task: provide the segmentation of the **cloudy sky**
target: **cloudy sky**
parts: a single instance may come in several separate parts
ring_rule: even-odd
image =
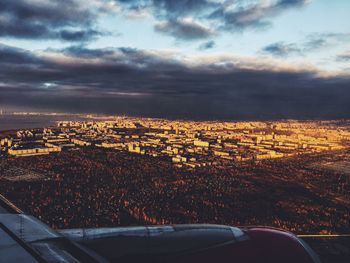
[[[350,118],[350,1],[344,0],[117,0],[1,0],[0,7],[0,108],[7,110],[18,110],[120,114],[142,116],[197,119],[265,119],[288,118],[305,119]]]

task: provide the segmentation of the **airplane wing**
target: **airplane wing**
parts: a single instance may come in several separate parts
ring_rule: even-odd
[[[0,262],[8,263],[23,262],[27,263],[38,262],[106,262],[104,259],[93,253],[93,251],[88,251],[81,246],[60,234],[35,218],[24,214],[17,208],[2,196],[0,194]]]
[[[84,229],[54,230],[34,217],[25,214],[0,194],[0,262],[8,263],[17,262],[117,262],[189,262],[243,262],[248,263],[267,262],[271,263],[278,262],[306,262],[341,263],[350,262],[350,237],[344,236],[302,236],[298,237],[288,232],[271,228],[261,227],[245,227],[241,228],[209,224],[189,225],[147,226]]]

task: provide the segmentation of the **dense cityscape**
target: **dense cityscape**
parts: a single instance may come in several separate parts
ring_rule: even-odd
[[[1,132],[0,191],[23,210],[36,216],[55,228],[91,227],[141,224],[198,223],[212,223],[232,225],[268,225],[290,230],[297,233],[340,233],[349,231],[350,209],[350,158],[349,154],[350,128],[348,121],[282,121],[260,122],[209,122],[173,121],[162,119],[116,117],[102,120],[80,121],[59,121],[55,127]]]

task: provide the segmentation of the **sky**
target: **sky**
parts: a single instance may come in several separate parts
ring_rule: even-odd
[[[38,111],[107,114],[188,119],[228,120],[257,119],[329,119],[350,118],[350,1],[344,0],[115,0],[2,0],[0,4],[0,108],[7,111]]]

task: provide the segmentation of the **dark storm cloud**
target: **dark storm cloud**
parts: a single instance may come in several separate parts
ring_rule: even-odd
[[[213,32],[219,33],[221,31],[242,31],[251,28],[257,28],[264,27],[271,24],[272,18],[291,8],[301,7],[308,3],[308,0],[280,0],[268,2],[264,1],[236,1],[228,0],[221,3],[216,1],[204,0],[119,0],[118,2],[128,10],[135,10],[144,9],[151,10],[151,12],[156,19],[162,21],[162,27],[156,26],[157,30],[162,33],[166,33],[187,40],[194,40],[200,38],[206,38],[209,31],[181,23],[182,19],[190,17],[194,20],[208,28]]]
[[[296,44],[288,44],[281,42],[277,42],[279,43],[274,43],[264,47],[262,50],[264,53],[268,53],[273,55],[276,56],[285,57],[294,54],[300,54],[301,52],[301,51]]]
[[[211,49],[215,47],[215,41],[212,40],[201,44],[198,48],[200,50],[206,50]]]
[[[270,23],[270,19],[288,9],[293,8],[301,7],[308,3],[308,0],[278,0],[273,2],[256,1],[245,6],[241,5],[240,7],[233,9],[227,8],[231,5],[222,5],[212,13],[209,17],[212,19],[218,20],[222,22],[221,27],[226,30],[233,31],[240,31],[244,30],[248,28],[262,28],[268,26]]]
[[[99,36],[103,35],[102,33],[95,30],[89,29],[91,30],[63,30],[59,32],[61,40],[62,39],[68,41],[87,41]]]
[[[322,37],[318,38],[313,38],[306,41],[303,45],[304,45],[304,49],[309,50],[307,51],[312,51],[317,50],[321,48],[326,47],[328,45],[328,41],[324,38],[320,38]]]
[[[306,41],[303,44],[304,49],[308,51],[311,51],[331,46],[342,44],[349,41],[350,39],[350,34],[348,33],[333,33],[328,32],[324,33],[316,33],[310,34],[306,37]]]
[[[240,31],[250,28],[256,28],[270,24],[271,18],[290,8],[300,7],[306,4],[307,0],[279,0],[269,3],[257,1],[249,2],[248,6],[245,1],[232,1],[228,0],[221,3],[210,0],[113,0],[116,4],[121,5],[126,13],[138,11],[149,11],[158,22],[154,27],[158,32],[168,34],[183,40],[194,40],[218,34],[221,30]],[[96,0],[85,1],[81,0],[2,0],[0,7],[0,36],[27,39],[59,39],[63,41],[87,41],[102,35],[96,27],[100,14],[111,13],[115,11],[112,1]],[[192,22],[188,22],[188,18],[192,18]]]
[[[308,35],[307,35],[303,41],[299,43],[293,43],[277,42],[270,44],[266,46],[261,49],[261,53],[270,54],[277,57],[283,57],[295,55],[304,55],[327,47],[340,45],[350,40],[350,33],[313,33]],[[337,59],[341,60],[341,56]]]
[[[98,13],[105,12],[102,5],[95,5],[95,10],[90,7],[88,3],[77,0],[43,0],[39,1],[35,0],[2,0],[0,6],[0,36],[28,39],[60,39],[68,41],[85,41],[95,37],[100,34],[97,30],[93,29]]]
[[[212,7],[214,7],[218,5],[210,1],[204,0],[153,0],[153,5],[159,10],[163,10],[163,11],[167,16],[172,18],[185,15],[186,14],[193,13],[197,13]]]
[[[290,69],[283,65],[279,66],[275,63],[260,65],[261,61],[241,60],[230,57],[216,57],[208,59],[202,58],[200,64],[197,59],[190,61],[178,59],[176,54],[150,52],[129,48],[107,49],[88,49],[78,46],[55,52],[51,51],[36,53],[1,45],[0,52],[0,102],[10,106],[62,111],[124,114],[173,118],[224,119],[319,118],[350,118],[350,92],[349,88],[350,80],[348,76],[321,77],[321,73],[309,69],[301,68]]]
[[[10,46],[4,45],[0,43],[0,62],[2,65],[6,63],[10,63],[12,64],[19,63],[24,64],[31,63],[35,63],[39,61],[39,59],[28,51],[22,49],[16,48]]]
[[[205,12],[209,9],[221,6],[219,4],[211,1],[205,0],[117,0],[117,2],[122,4],[132,10],[143,8],[150,8],[154,9],[154,15],[162,19],[166,18],[173,19],[191,14],[200,14],[204,11]]]
[[[336,60],[339,61],[343,62],[347,62],[350,61],[350,51],[346,52],[345,52],[337,56]]]
[[[215,35],[211,29],[204,26],[194,21],[177,19],[176,20],[172,20],[156,24],[154,29],[158,32],[170,35],[176,38],[176,39],[189,40],[205,39]]]

